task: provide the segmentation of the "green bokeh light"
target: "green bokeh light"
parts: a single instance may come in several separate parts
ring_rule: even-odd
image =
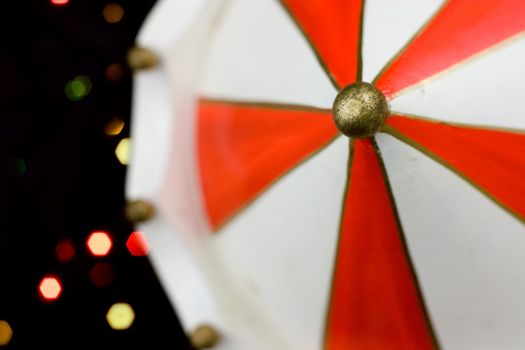
[[[65,93],[68,99],[72,101],[79,101],[88,95],[91,90],[92,85],[90,79],[85,76],[78,76],[72,80],[68,82],[65,88]]]

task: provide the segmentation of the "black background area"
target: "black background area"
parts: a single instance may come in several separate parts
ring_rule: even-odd
[[[0,12],[0,179],[0,320],[8,320],[15,334],[6,349],[187,349],[187,341],[175,314],[147,258],[130,256],[124,244],[133,228],[123,215],[126,166],[119,164],[114,152],[118,142],[129,134],[129,126],[132,82],[131,74],[125,65],[125,57],[145,16],[154,4],[153,0],[133,0],[119,1],[126,12],[121,22],[112,24],[105,21],[101,13],[108,0],[71,0],[67,6],[55,6],[49,0],[13,1],[2,2]],[[134,309],[136,317],[132,327],[124,331],[112,330],[104,318],[109,308],[115,302],[128,302]],[[112,234],[114,247],[107,258],[94,258],[86,250],[85,239],[93,230],[104,230]],[[54,273],[62,279],[63,291],[59,299],[52,303],[43,302],[38,293],[38,283],[48,273]],[[89,77],[92,83],[91,92],[82,101],[70,101],[63,92],[67,82],[81,75]],[[111,263],[116,275],[113,284],[104,288],[95,287],[88,276],[91,269],[99,261]],[[76,255],[70,263],[58,263],[54,253],[57,242],[65,238],[72,239],[76,248]],[[106,124],[115,116],[125,121],[125,128],[119,136],[107,136],[104,131]],[[121,63],[125,69],[123,78],[119,81],[108,81],[104,72],[110,63]],[[27,169],[21,177],[13,173],[13,164],[20,159],[24,161]]]

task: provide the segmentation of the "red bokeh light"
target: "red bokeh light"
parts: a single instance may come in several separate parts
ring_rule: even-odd
[[[58,299],[62,291],[61,281],[55,276],[48,276],[43,278],[39,286],[39,290],[41,295],[45,300],[52,301]]]
[[[133,232],[129,237],[126,243],[126,246],[131,255],[136,256],[146,256],[150,249],[150,247],[146,237],[142,232]]]
[[[55,5],[61,6],[63,5],[67,5],[69,2],[69,0],[51,0],[51,3]]]
[[[112,239],[106,232],[100,231],[91,233],[87,240],[87,246],[91,254],[95,256],[106,256],[112,248]]]
[[[55,250],[55,254],[58,260],[63,263],[68,262],[74,257],[75,253],[74,245],[72,241],[68,239],[64,239],[58,243]]]
[[[114,272],[111,264],[107,263],[98,263],[90,270],[90,278],[94,285],[98,287],[106,287],[110,285],[113,281],[114,277]]]

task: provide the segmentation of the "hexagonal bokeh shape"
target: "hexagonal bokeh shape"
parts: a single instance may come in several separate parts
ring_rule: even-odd
[[[112,248],[112,240],[110,236],[105,232],[101,231],[99,232],[95,232],[91,233],[87,240],[87,245],[89,250],[92,255],[97,256],[106,256]]]
[[[116,303],[110,307],[106,316],[107,321],[111,328],[115,330],[124,330],[129,328],[133,323],[135,318],[135,314],[133,308],[129,304],[125,303]]]
[[[131,234],[126,242],[126,246],[128,250],[132,256],[146,256],[150,250],[150,246],[144,233],[136,231]]]
[[[123,138],[118,144],[115,150],[115,154],[120,163],[124,165],[127,165],[129,161],[130,153],[130,139],[128,138]]]
[[[58,298],[62,292],[62,287],[60,281],[57,277],[53,276],[48,276],[43,278],[39,285],[39,290],[42,297],[46,300],[50,301],[58,299]]]
[[[57,245],[55,249],[55,253],[57,260],[61,262],[61,263],[65,263],[71,261],[73,258],[75,254],[75,249],[72,240],[68,239],[65,239],[60,241]]]

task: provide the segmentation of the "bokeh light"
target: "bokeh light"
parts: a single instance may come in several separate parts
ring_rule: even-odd
[[[142,232],[133,232],[129,237],[126,243],[126,247],[132,256],[146,256],[150,249],[150,247],[146,237]]]
[[[114,272],[112,267],[110,263],[101,262],[103,263],[98,263],[91,269],[90,274],[90,278],[93,284],[98,287],[107,287],[113,282],[114,278]]]
[[[22,177],[25,173],[27,169],[27,168],[26,164],[23,159],[19,158],[13,158],[8,161],[7,166],[7,171],[8,175],[12,178],[18,178]]]
[[[121,5],[116,3],[109,3],[104,7],[103,12],[103,16],[108,23],[117,23],[121,21],[124,15],[124,11]]]
[[[69,3],[69,0],[51,0],[51,3],[55,5],[61,6],[66,5]]]
[[[130,155],[130,147],[131,147],[129,138],[125,138],[120,141],[115,150],[115,155],[116,153],[117,158],[121,164],[126,165],[128,164]]]
[[[121,64],[117,63],[112,63],[107,66],[107,67],[105,71],[105,75],[108,80],[114,82],[122,80],[123,77],[125,72],[124,68]]]
[[[92,255],[97,256],[106,256],[112,248],[112,239],[106,232],[100,231],[98,232],[94,232],[90,234],[87,240],[87,245],[89,250]]]
[[[60,295],[62,291],[62,287],[59,279],[55,276],[48,276],[43,278],[39,286],[39,290],[41,295],[45,300],[52,301],[57,299]]]
[[[11,327],[8,322],[4,320],[0,320],[0,346],[4,346],[9,344],[13,335],[13,332]]]
[[[133,308],[129,304],[125,303],[117,303],[112,305],[108,312],[106,316],[107,321],[111,328],[118,330],[124,330],[129,328],[132,324],[135,318],[135,314]]]
[[[75,254],[75,250],[73,242],[69,239],[64,239],[59,242],[56,247],[55,252],[56,257],[60,262],[65,263],[71,261]]]
[[[123,120],[118,118],[113,118],[113,119],[109,121],[105,128],[105,133],[110,136],[115,136],[121,133],[123,129],[125,124]]]
[[[91,80],[86,76],[78,76],[67,83],[65,89],[65,93],[68,99],[72,101],[80,101],[90,93],[92,87]]]

